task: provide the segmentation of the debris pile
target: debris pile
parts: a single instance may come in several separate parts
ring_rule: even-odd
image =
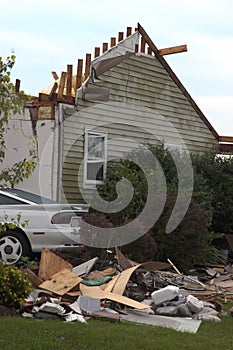
[[[115,262],[109,261],[108,265],[97,269],[99,257],[94,258],[74,267],[67,261],[47,249],[43,249],[38,271],[27,270],[28,277],[32,284],[34,289],[25,302],[21,309],[21,316],[26,317],[32,317],[38,319],[56,318],[67,322],[76,321],[86,323],[89,318],[99,318],[111,320],[116,322],[122,320],[172,328],[177,330],[195,333],[198,329],[202,321],[221,322],[220,317],[223,313],[221,304],[215,300],[214,295],[229,295],[229,288],[233,288],[232,271],[229,266],[227,271],[222,271],[207,267],[207,280],[205,284],[195,276],[186,276],[176,272],[171,272],[172,264],[154,261],[137,264],[128,259],[116,248]]]

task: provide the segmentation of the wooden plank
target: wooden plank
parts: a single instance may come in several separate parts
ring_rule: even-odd
[[[82,82],[82,75],[83,63],[83,59],[78,59],[77,69],[76,82],[75,90],[76,90],[81,86]]]
[[[139,265],[134,266],[125,270],[121,272],[119,277],[116,282],[112,290],[112,292],[118,294],[123,295],[124,292],[127,284],[133,272],[139,267],[140,267],[140,263]]]
[[[55,82],[50,92],[49,96],[49,100],[53,100],[55,96],[57,97],[55,94],[56,91],[58,87],[58,83],[56,82]]]
[[[114,286],[117,281],[118,277],[119,279],[120,274],[119,274],[115,276],[106,284],[106,285],[104,290],[110,292],[112,291]]]
[[[159,55],[163,55],[161,56],[172,54],[183,52],[187,52],[187,45],[178,45],[180,46],[176,46],[160,49],[159,50]]]
[[[233,141],[233,136],[219,136],[219,142],[227,142],[232,143]]]
[[[90,287],[83,285],[85,284],[80,284],[80,288],[82,295],[91,297],[99,299],[106,299],[114,301],[118,303],[123,304],[130,307],[138,309],[149,309],[148,305],[141,303],[127,297],[114,293],[101,290],[99,287]]]
[[[127,34],[126,34],[128,38],[132,33],[132,27],[127,27]]]
[[[149,46],[147,49],[147,53],[148,55],[152,55],[152,50]]]
[[[108,49],[108,43],[103,43],[102,47],[102,51],[103,53],[107,51]]]
[[[141,52],[144,53],[145,53],[145,46],[146,42],[144,37],[142,35],[141,40]]]
[[[91,56],[91,54],[88,54],[87,52],[86,56],[85,71],[85,80],[87,79],[90,73]]]
[[[71,100],[70,99],[72,92],[72,78],[73,66],[71,65],[67,65],[67,79],[66,92],[66,96],[67,100]]]
[[[72,265],[68,262],[63,259],[47,249],[43,248],[42,250],[40,262],[39,271],[38,275],[42,280],[46,280],[56,273],[65,268],[66,269],[71,271],[72,269]]]
[[[110,46],[112,47],[116,45],[116,38],[115,37],[111,37],[110,42]]]
[[[74,273],[67,269],[64,269],[55,274],[49,279],[42,283],[39,287],[40,288],[50,291],[56,294],[61,296],[65,294],[78,285],[82,280],[82,279],[74,274]]]
[[[119,32],[118,35],[118,42],[122,41],[124,38],[124,33],[123,32]]]
[[[59,78],[56,72],[54,71],[52,71],[52,73],[54,80],[58,80]]]
[[[100,47],[95,47],[94,55],[94,59],[95,58],[100,56]]]
[[[58,100],[62,100],[63,98],[65,84],[66,82],[67,74],[66,72],[62,72],[59,84],[58,92],[57,96]]]

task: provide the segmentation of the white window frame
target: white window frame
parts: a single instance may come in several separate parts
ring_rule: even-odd
[[[103,163],[103,177],[104,179],[106,175],[107,157],[107,132],[95,131],[87,129],[85,131],[85,138],[84,143],[85,141],[84,150],[84,187],[86,187],[89,185],[94,185],[101,184],[104,182],[100,180],[87,179],[87,170],[88,164],[99,162],[99,163]],[[89,135],[95,136],[98,137],[102,137],[104,140],[104,148],[103,155],[99,158],[88,159],[88,153]]]

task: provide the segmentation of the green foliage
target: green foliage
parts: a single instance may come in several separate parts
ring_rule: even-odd
[[[5,144],[4,135],[6,127],[8,120],[8,116],[11,111],[14,115],[21,110],[22,104],[18,96],[14,91],[14,85],[11,83],[10,78],[11,70],[14,66],[16,57],[12,53],[12,55],[7,57],[5,63],[1,56],[0,59],[0,161],[4,160],[5,152]]]
[[[41,321],[25,318],[3,317],[0,318],[1,335],[0,340],[0,348],[6,350],[39,350],[43,349],[56,350],[82,350],[86,349],[91,350],[117,350],[121,349],[134,350],[149,350],[153,349],[160,350],[204,350],[208,349],[217,350],[223,350],[232,349],[232,318],[229,311],[233,304],[227,303],[224,307],[228,316],[222,316],[220,323],[206,322],[203,320],[196,334],[186,332],[182,332],[172,329],[162,327],[147,325],[140,325],[129,322],[112,322],[101,320],[89,320],[87,325],[79,322],[66,323],[59,320],[51,320]]]
[[[208,234],[204,237],[204,241],[199,250],[195,258],[195,262],[200,263],[206,263],[206,262],[214,264],[226,264],[227,262],[227,258],[222,251],[215,246],[214,244],[214,240],[223,238],[224,234],[217,233],[213,232],[208,232]]]
[[[0,232],[5,232],[8,230],[13,230],[17,227],[24,228],[27,226],[29,221],[27,220],[21,221],[21,214],[20,212],[15,215],[16,216],[9,219],[9,217],[6,213],[4,216],[0,225]]]
[[[18,268],[14,266],[14,267],[6,265],[0,261],[0,305],[6,305],[16,310],[18,310],[23,303],[25,299],[29,294],[31,290],[31,285],[24,272]]]
[[[24,159],[17,162],[11,167],[6,167],[1,171],[0,172],[0,183],[2,187],[7,187],[9,186],[13,188],[16,185],[21,182],[26,178],[29,178],[35,169],[37,162],[36,142],[34,140],[32,143],[28,143],[29,151],[29,158],[24,158]]]
[[[192,159],[195,175],[194,197],[198,200],[201,206],[209,216],[210,220],[210,230],[216,232],[222,232],[228,234],[233,232],[233,218],[232,214],[233,210],[233,156],[227,158],[218,156],[214,153],[206,153],[202,155],[192,155]]]
[[[0,163],[4,160],[6,148],[5,139],[6,128],[8,124],[8,119],[10,113],[16,114],[22,111],[23,103],[18,95],[14,91],[14,85],[10,82],[11,75],[11,71],[15,63],[16,58],[13,54],[7,57],[5,61],[0,56]],[[9,186],[13,187],[24,179],[29,177],[35,169],[36,165],[37,156],[36,141],[31,141],[33,142],[28,144],[29,149],[29,153],[28,157],[15,163],[12,167],[7,167],[0,171],[0,186],[2,187]]]
[[[133,260],[135,253],[141,261],[153,258],[164,260],[169,257],[181,268],[188,270],[194,262],[203,261],[218,263],[225,260],[222,254],[214,245],[215,239],[224,236],[218,232],[229,233],[233,232],[233,221],[232,217],[233,205],[233,158],[217,157],[215,152],[191,155],[194,174],[194,184],[192,200],[185,216],[179,226],[170,234],[165,234],[165,228],[174,206],[178,188],[178,179],[176,166],[170,153],[163,145],[149,147],[154,156],[158,159],[166,179],[167,189],[167,200],[162,214],[147,236],[149,244],[154,249],[148,249],[144,237],[122,248]],[[118,182],[124,178],[130,181],[134,189],[134,195],[128,206],[119,212],[106,214],[106,218],[116,226],[123,225],[138,216],[147,201],[148,189],[147,178],[149,174],[154,181],[160,181],[152,164],[148,163],[142,147],[128,154],[127,160],[122,159],[117,163],[110,165],[103,185],[98,188],[100,194],[106,201],[114,201],[117,197],[116,186]],[[185,155],[177,153],[176,158],[185,168]],[[135,164],[134,160],[144,166],[144,172]],[[151,239],[155,240],[152,245]],[[184,190],[182,195],[186,196]]]

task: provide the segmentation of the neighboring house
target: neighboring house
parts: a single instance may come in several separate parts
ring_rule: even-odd
[[[62,72],[60,80],[54,71],[55,84],[25,105],[25,113],[10,120],[12,125],[8,141],[16,149],[10,152],[17,155],[25,137],[37,136],[39,161],[36,174],[24,184],[23,188],[39,192],[52,198],[70,202],[78,202],[82,200],[81,192],[87,195],[92,195],[92,190],[105,174],[107,161],[119,159],[123,154],[140,144],[163,142],[168,147],[195,152],[203,152],[214,149],[227,150],[232,149],[233,137],[220,137],[204,115],[170,67],[163,56],[167,54],[185,51],[186,47],[182,46],[159,50],[139,23],[137,30],[132,35],[132,29],[128,26],[126,38],[120,33],[116,44],[116,38],[111,38],[110,47],[104,42],[102,55],[99,48],[95,48],[95,58],[91,61],[91,55],[87,53],[84,74],[82,69],[83,61],[78,59],[77,74],[72,75],[72,65],[67,65],[67,72]],[[15,139],[11,142],[14,136],[19,141],[16,146]],[[14,127],[18,123],[20,128]]]

